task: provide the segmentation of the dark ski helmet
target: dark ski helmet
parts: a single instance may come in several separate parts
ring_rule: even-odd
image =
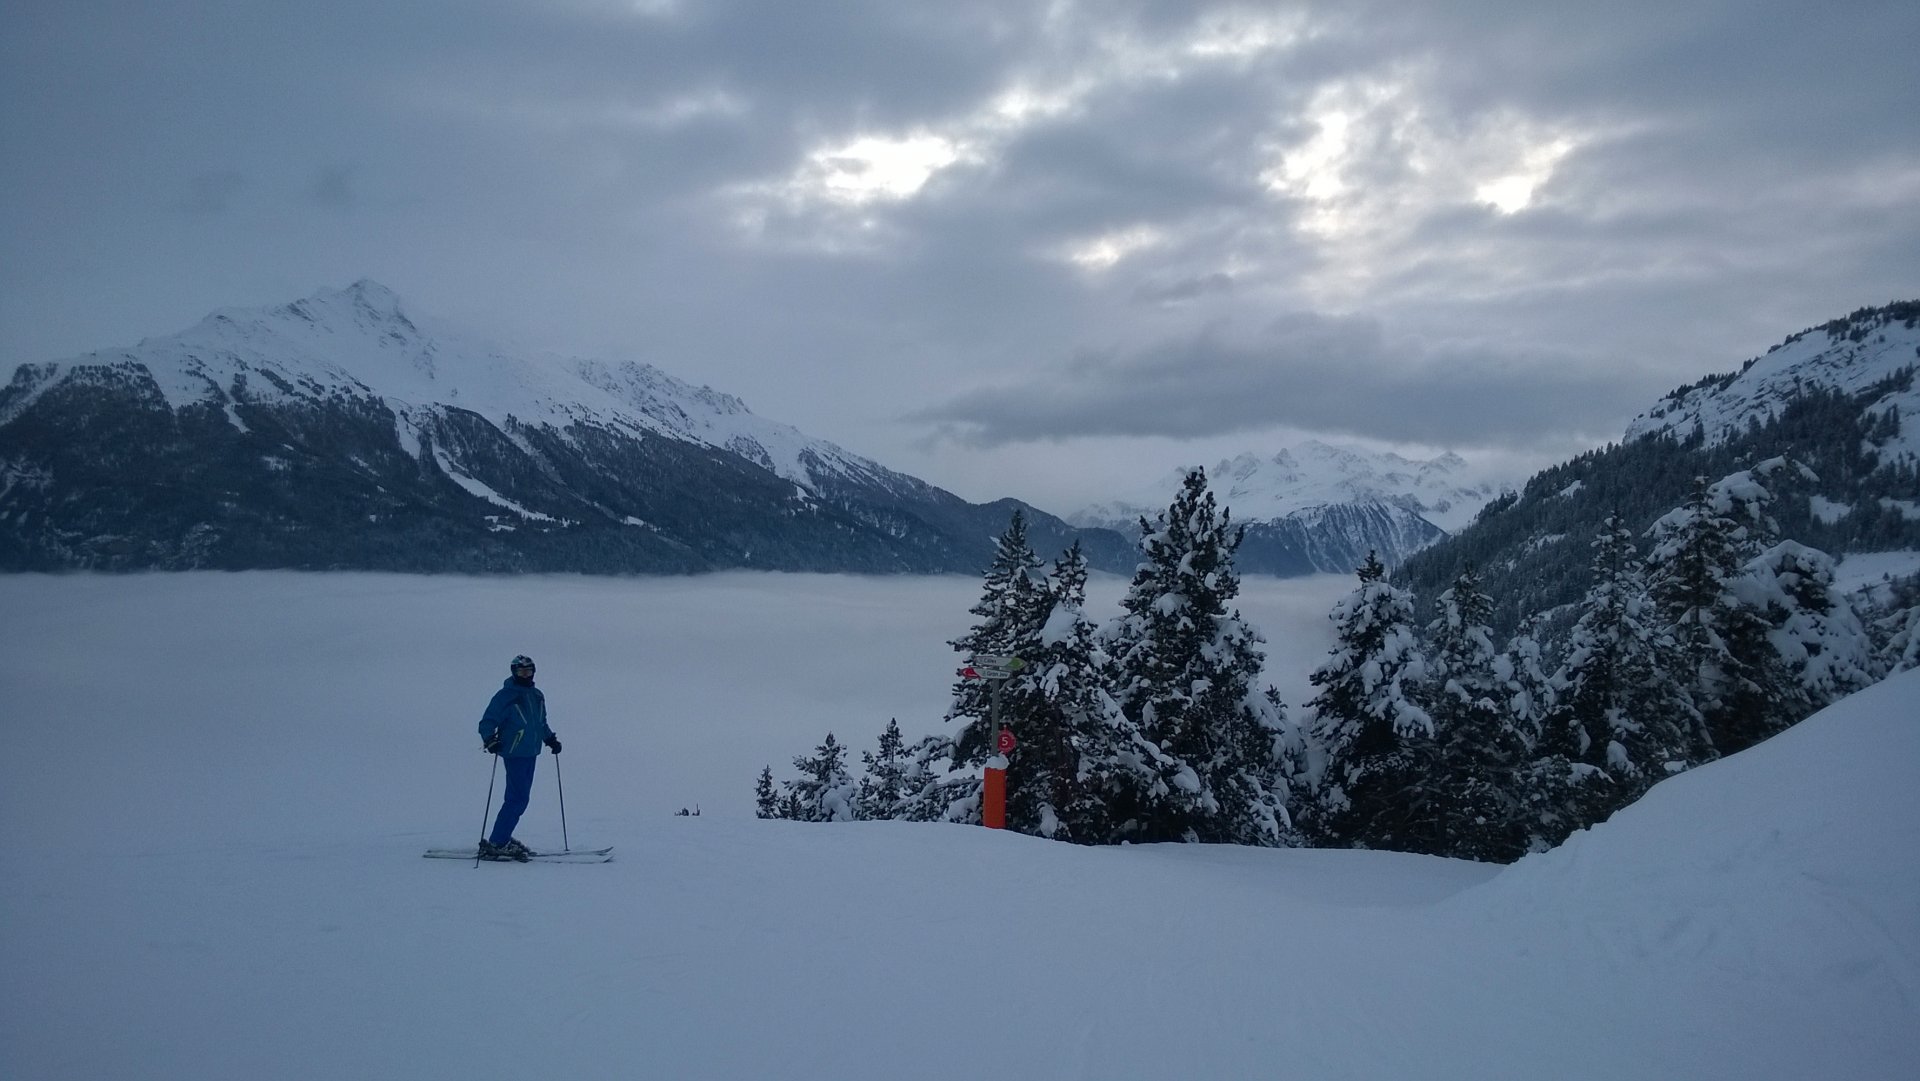
[[[536,667],[532,658],[523,654],[514,656],[509,664],[510,670],[516,670],[522,668],[532,669]]]

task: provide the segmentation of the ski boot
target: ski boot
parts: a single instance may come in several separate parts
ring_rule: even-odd
[[[513,861],[526,862],[528,857],[514,853],[508,845],[495,845],[483,839],[479,844],[477,855],[478,859],[493,862],[504,862]]]
[[[536,853],[515,838],[511,838],[499,848],[510,857],[521,862],[525,862]]]

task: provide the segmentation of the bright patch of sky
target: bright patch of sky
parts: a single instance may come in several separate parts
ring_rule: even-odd
[[[1187,32],[1163,42],[1126,34],[1100,35],[1083,52],[1055,40],[1048,47],[1072,53],[1056,64],[1041,64],[1033,74],[1022,75],[948,121],[901,133],[869,132],[815,146],[784,181],[732,185],[726,193],[749,200],[774,198],[795,209],[906,200],[920,194],[934,174],[955,164],[993,165],[1015,139],[1036,126],[1071,115],[1094,99],[1125,92],[1139,84],[1178,82],[1211,67],[1242,64],[1259,56],[1294,46],[1310,37],[1310,25],[1304,14],[1274,15],[1237,9],[1202,15]],[[1125,241],[1095,240],[1093,255],[1070,254],[1067,260],[1083,267],[1109,265],[1134,248]],[[763,218],[749,209],[743,219],[757,222]]]
[[[869,136],[858,138],[847,144],[813,152],[797,183],[799,198],[820,198],[855,205],[881,199],[904,199],[917,193],[935,173],[961,159],[965,147],[939,135],[919,133],[900,138]]]
[[[1554,167],[1577,145],[1572,138],[1560,137],[1526,150],[1521,157],[1519,171],[1482,183],[1474,189],[1477,198],[1505,214],[1514,214],[1526,209],[1533,203],[1537,189],[1551,178]]]
[[[1062,250],[1066,260],[1086,270],[1099,271],[1108,269],[1132,254],[1151,248],[1163,240],[1165,234],[1157,227],[1141,225],[1103,234],[1085,241],[1070,243]]]
[[[1341,293],[1364,288],[1380,275],[1397,269],[1384,257],[1387,244],[1401,244],[1431,216],[1456,206],[1483,205],[1508,216],[1532,207],[1558,164],[1584,140],[1578,133],[1509,110],[1467,117],[1445,117],[1431,108],[1432,95],[1421,85],[1434,73],[1415,69],[1384,79],[1366,79],[1326,86],[1317,92],[1303,110],[1308,137],[1273,146],[1273,162],[1259,176],[1266,189],[1303,207],[1299,223],[1304,234],[1320,243],[1329,263],[1318,279],[1324,298],[1337,303],[1351,299]]]

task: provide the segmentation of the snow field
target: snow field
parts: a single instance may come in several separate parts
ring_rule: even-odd
[[[1763,746],[1667,782],[1609,823],[1509,869],[1391,853],[1167,846],[1091,850],[953,825],[760,823],[749,816],[752,775],[809,748],[829,727],[860,750],[892,715],[912,734],[935,726],[977,581],[735,574],[691,579],[480,579],[251,574],[0,579],[7,740],[18,756],[0,800],[13,854],[0,885],[0,1076],[12,1078],[1308,1078],[1912,1078],[1920,1069],[1920,674],[1865,691]],[[617,861],[602,866],[470,865],[417,854],[477,836],[487,777],[473,726],[509,655],[533,654],[560,734],[573,845],[617,844]],[[1243,613],[1269,637],[1270,672],[1293,708],[1329,637],[1325,612],[1350,583],[1250,583]],[[522,839],[559,846],[552,757],[542,759]],[[1098,619],[1121,589],[1106,581],[1088,607]]]

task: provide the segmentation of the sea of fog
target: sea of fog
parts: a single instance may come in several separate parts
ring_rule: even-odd
[[[753,780],[764,765],[791,776],[791,761],[831,731],[857,751],[871,747],[890,717],[911,737],[941,730],[959,655],[947,642],[968,630],[981,583],[966,577],[866,577],[742,572],[671,578],[417,576],[251,572],[132,575],[0,576],[0,644],[16,723],[62,730],[61,747],[89,757],[148,826],[191,829],[163,797],[171,786],[188,783],[230,792],[263,829],[325,830],[312,812],[340,787],[381,799],[408,821],[452,827],[478,815],[491,760],[480,753],[475,724],[515,653],[534,656],[554,727],[567,749],[562,780],[580,813],[591,813],[597,793],[618,786],[621,800],[647,810],[750,816]],[[1328,610],[1353,584],[1341,575],[1287,580],[1249,576],[1238,608],[1267,637],[1268,677],[1294,709],[1312,693],[1307,676],[1332,644]],[[310,755],[311,784],[289,792],[278,769],[267,792],[244,766],[206,777],[155,776],[143,751],[153,743],[223,750],[245,764],[248,746]],[[1097,621],[1118,613],[1125,579],[1097,575],[1089,585],[1088,613]],[[74,793],[31,792],[36,802],[78,798]],[[449,805],[447,793],[470,791],[471,799]]]

